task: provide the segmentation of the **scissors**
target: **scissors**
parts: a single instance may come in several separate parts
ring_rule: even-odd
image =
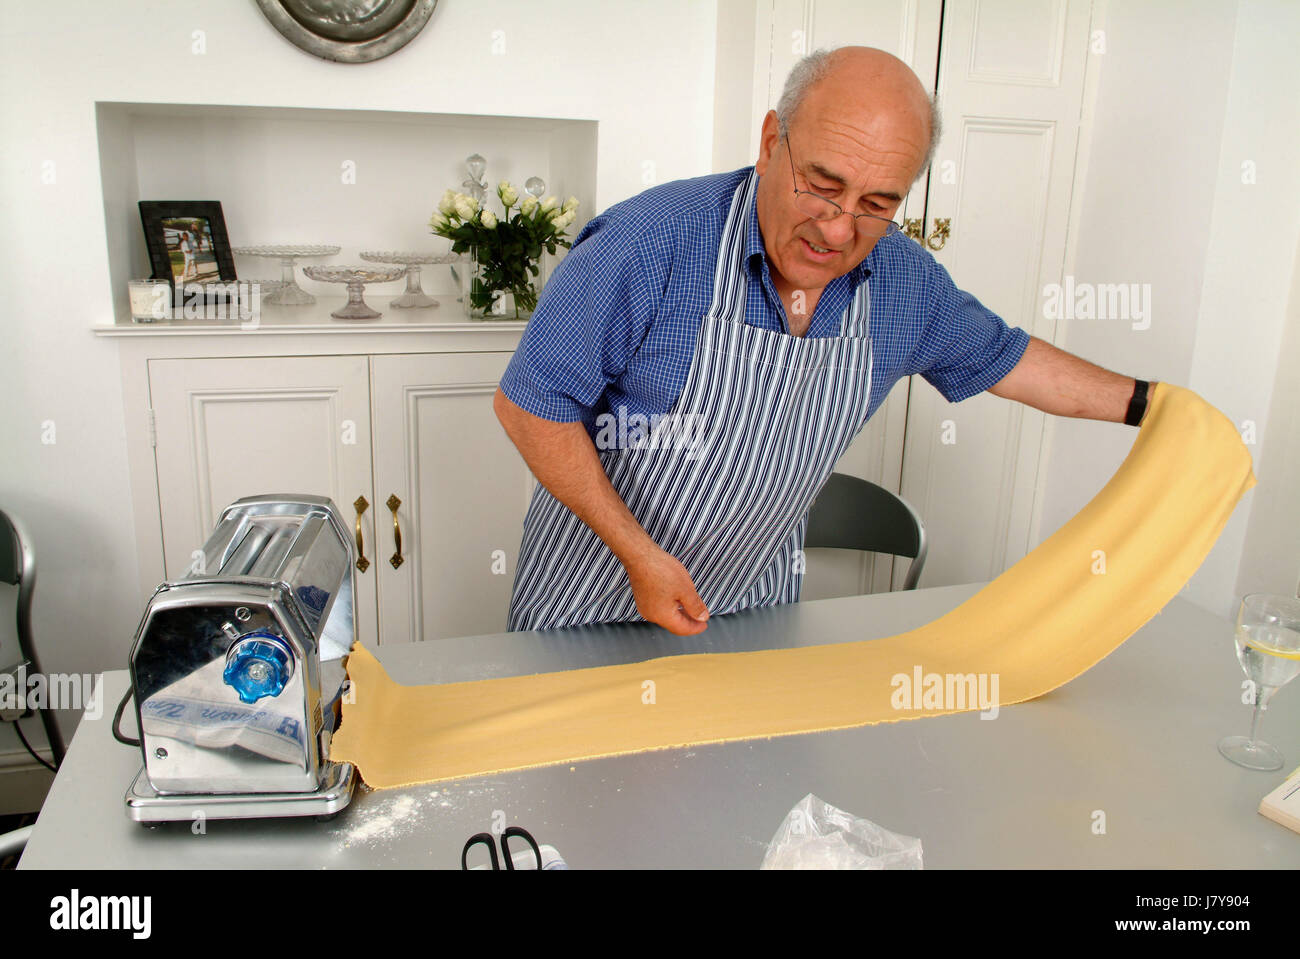
[[[504,870],[515,870],[513,859],[507,842],[508,838],[517,836],[523,838],[531,848],[536,857],[538,870],[542,870],[542,857],[538,845],[533,837],[524,828],[512,826],[504,829],[500,837],[501,852],[504,859]],[[492,870],[498,870],[502,868],[496,849],[496,842],[490,833],[477,833],[466,842],[462,852],[462,870],[468,870],[467,857],[471,847],[481,843],[487,846]]]

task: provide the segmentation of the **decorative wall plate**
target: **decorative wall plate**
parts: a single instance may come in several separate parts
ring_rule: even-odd
[[[320,58],[343,63],[361,63],[380,59],[403,47],[419,33],[433,13],[438,0],[257,0],[258,7],[282,35],[301,49]]]

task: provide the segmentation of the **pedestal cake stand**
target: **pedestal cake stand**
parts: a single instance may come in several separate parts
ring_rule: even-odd
[[[282,286],[262,298],[264,304],[292,306],[315,304],[315,297],[300,288],[296,282],[294,271],[295,258],[337,255],[342,247],[335,245],[257,245],[244,247],[237,247],[232,250],[233,254],[263,257],[272,257],[280,259],[282,268]]]
[[[402,264],[406,266],[407,287],[404,293],[390,302],[389,306],[397,308],[439,307],[438,301],[424,292],[421,283],[421,266],[456,263],[465,258],[462,254],[432,254],[398,251],[364,251],[359,254],[361,259],[371,262]]]
[[[363,291],[365,283],[386,282],[398,279],[407,271],[405,266],[370,268],[355,266],[308,266],[303,268],[304,274],[317,281],[347,284],[349,300],[342,308],[331,313],[332,317],[340,319],[372,319],[382,316],[381,312],[373,310],[363,301]]]

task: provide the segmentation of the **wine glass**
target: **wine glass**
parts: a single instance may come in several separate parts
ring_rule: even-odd
[[[1261,713],[1274,693],[1300,673],[1300,599],[1281,595],[1254,593],[1243,597],[1237,617],[1235,639],[1238,659],[1255,689],[1255,706],[1250,736],[1229,736],[1219,742],[1218,749],[1225,758],[1246,768],[1268,771],[1283,768],[1283,757],[1279,750],[1256,737]]]

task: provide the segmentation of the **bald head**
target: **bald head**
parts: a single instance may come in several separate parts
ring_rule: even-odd
[[[922,84],[906,64],[884,51],[862,47],[844,47],[829,51],[819,51],[799,61],[791,71],[777,108],[764,117],[755,169],[759,179],[755,206],[775,286],[784,298],[797,290],[816,292],[863,261],[889,229],[912,186],[928,166],[938,131],[937,116]]]
[[[939,134],[937,109],[914,72],[902,60],[880,49],[850,45],[829,51],[817,51],[798,62],[788,76],[776,112],[783,134],[793,125],[856,129],[863,132],[878,131],[889,136],[897,147],[919,146],[914,180],[929,166]]]

